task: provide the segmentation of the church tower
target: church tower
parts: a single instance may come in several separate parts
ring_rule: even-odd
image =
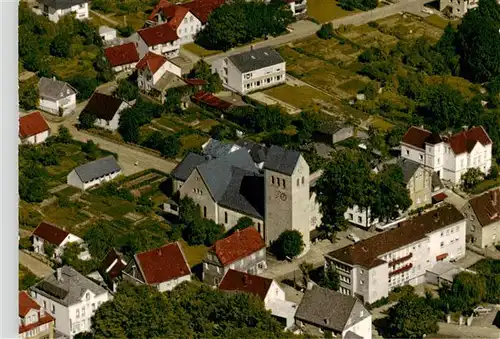
[[[309,167],[307,163],[300,153],[293,150],[289,150],[276,146],[271,146],[268,151],[264,167],[265,189],[265,208],[264,231],[266,245],[270,245],[272,241],[276,240],[283,231],[288,230],[297,230],[303,235],[303,239],[307,249],[309,248],[310,238],[310,215],[309,202],[310,198],[309,191]]]

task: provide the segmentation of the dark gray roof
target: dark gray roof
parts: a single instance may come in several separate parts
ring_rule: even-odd
[[[344,337],[344,339],[362,339],[364,338],[351,331],[347,331]]]
[[[46,98],[54,100],[58,100],[77,93],[77,91],[72,86],[65,82],[57,80],[54,78],[50,78],[42,77],[39,81],[38,85],[39,93],[40,97]]]
[[[293,150],[286,149],[278,146],[273,145],[268,149],[265,163],[263,168],[270,170],[281,173],[287,175],[291,175],[293,172],[300,156],[300,152]]]
[[[401,159],[398,160],[398,164],[401,168],[403,173],[404,179],[404,183],[407,184],[414,175],[416,171],[420,168],[420,164],[411,160],[401,158]]]
[[[114,156],[111,155],[106,157],[87,163],[78,167],[74,169],[76,173],[83,182],[88,182],[103,176],[118,172],[122,169],[118,164]]]
[[[243,73],[246,73],[285,62],[283,58],[273,49],[269,47],[263,47],[265,48],[256,49],[245,52],[228,57],[234,65]]]
[[[52,275],[49,276],[31,288],[31,290],[43,295],[65,306],[70,306],[80,302],[83,297],[85,292],[89,290],[96,295],[100,295],[107,292],[104,288],[98,285],[69,266],[63,266],[61,269],[61,275],[62,279],[58,281],[56,272]]]
[[[264,145],[260,144],[250,141],[243,140],[239,140],[236,144],[249,150],[251,156],[255,163],[261,163],[265,161],[267,157],[267,147]]]
[[[230,153],[235,145],[235,144],[228,143],[224,143],[218,140],[210,138],[208,142],[206,144],[203,150],[203,154],[212,156],[212,157],[216,158],[224,156]]]
[[[357,300],[356,298],[342,294],[338,292],[325,288],[315,286],[311,289],[306,291],[296,311],[295,318],[299,320],[319,327],[341,332],[344,330]]]
[[[171,173],[173,178],[185,182],[189,176],[196,167],[205,162],[209,159],[205,156],[190,152],[174,169]]]
[[[52,8],[59,9],[64,9],[69,8],[73,6],[89,2],[89,0],[39,0],[39,3],[46,5]]]

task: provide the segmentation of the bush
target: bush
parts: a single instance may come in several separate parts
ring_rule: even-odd
[[[128,25],[124,27],[123,26],[118,28],[118,30],[119,34],[123,37],[130,37],[134,32],[134,28],[129,25]],[[92,5],[93,7],[95,6],[93,5]]]
[[[304,248],[305,245],[303,241],[302,234],[295,230],[287,230],[282,233],[271,245],[271,249],[273,253],[279,260],[283,260],[289,258],[293,258],[300,254]]]
[[[321,39],[328,40],[334,37],[334,31],[332,23],[326,23],[328,24],[323,24],[316,34]]]

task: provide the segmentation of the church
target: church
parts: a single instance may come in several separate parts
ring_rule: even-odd
[[[321,216],[315,193],[310,189],[318,177],[318,173],[310,174],[309,167],[300,152],[276,146],[267,146],[243,140],[233,143],[224,143],[211,138],[202,148],[202,154],[189,153],[176,167],[171,173],[174,184],[174,191],[178,191],[181,199],[187,196],[191,198],[200,206],[202,215],[224,226],[226,230],[231,229],[241,217],[249,217],[254,221],[254,225],[268,247],[284,230],[296,230],[300,232],[308,250],[310,242],[310,232],[321,224]]]

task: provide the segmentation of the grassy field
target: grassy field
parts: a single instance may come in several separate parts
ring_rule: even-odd
[[[93,66],[93,63],[98,54],[99,50],[97,46],[93,45],[85,46],[79,41],[72,44],[72,56],[68,58],[60,58],[51,56],[49,59],[49,65],[51,65],[51,70],[55,73],[58,78],[65,79],[69,79],[75,76],[95,77],[97,74]]]
[[[298,108],[303,109],[315,109],[319,107],[314,101],[320,100],[326,102],[331,102],[332,98],[324,93],[311,87],[307,86],[292,86],[285,84],[264,91],[264,93],[277,99],[287,103]]]
[[[198,45],[194,43],[190,43],[182,46],[182,48],[200,57],[205,57],[217,54],[222,53],[222,51],[216,50],[208,50],[199,45]]]
[[[443,29],[449,24],[450,24],[454,27],[456,27],[460,24],[460,20],[452,20],[454,21],[447,20],[442,17],[441,16],[436,14],[433,14],[423,19],[427,22],[439,28]]]
[[[25,266],[19,265],[18,276],[18,283],[19,283],[18,287],[19,291],[27,290],[30,287],[36,284],[40,279],[36,276],[28,269]]]
[[[189,149],[196,148],[200,149],[201,147],[209,138],[208,136],[201,135],[194,133],[192,134],[188,134],[181,136],[180,140],[182,145],[182,154],[187,150]]]
[[[65,229],[69,232],[75,232],[77,235],[82,233],[77,231],[77,225],[82,223],[90,219],[88,216],[81,212],[81,207],[77,206],[67,207],[60,207],[57,202],[41,209],[43,216],[43,221],[51,223]]]
[[[339,7],[337,1],[333,0],[308,0],[307,5],[307,11],[309,16],[322,23],[353,14],[359,12],[359,10],[353,11],[347,11]]]
[[[187,244],[184,240],[180,240],[179,242],[181,245],[189,265],[192,267],[202,262],[203,259],[206,253],[207,251],[208,253],[209,248],[203,245],[191,246]]]

